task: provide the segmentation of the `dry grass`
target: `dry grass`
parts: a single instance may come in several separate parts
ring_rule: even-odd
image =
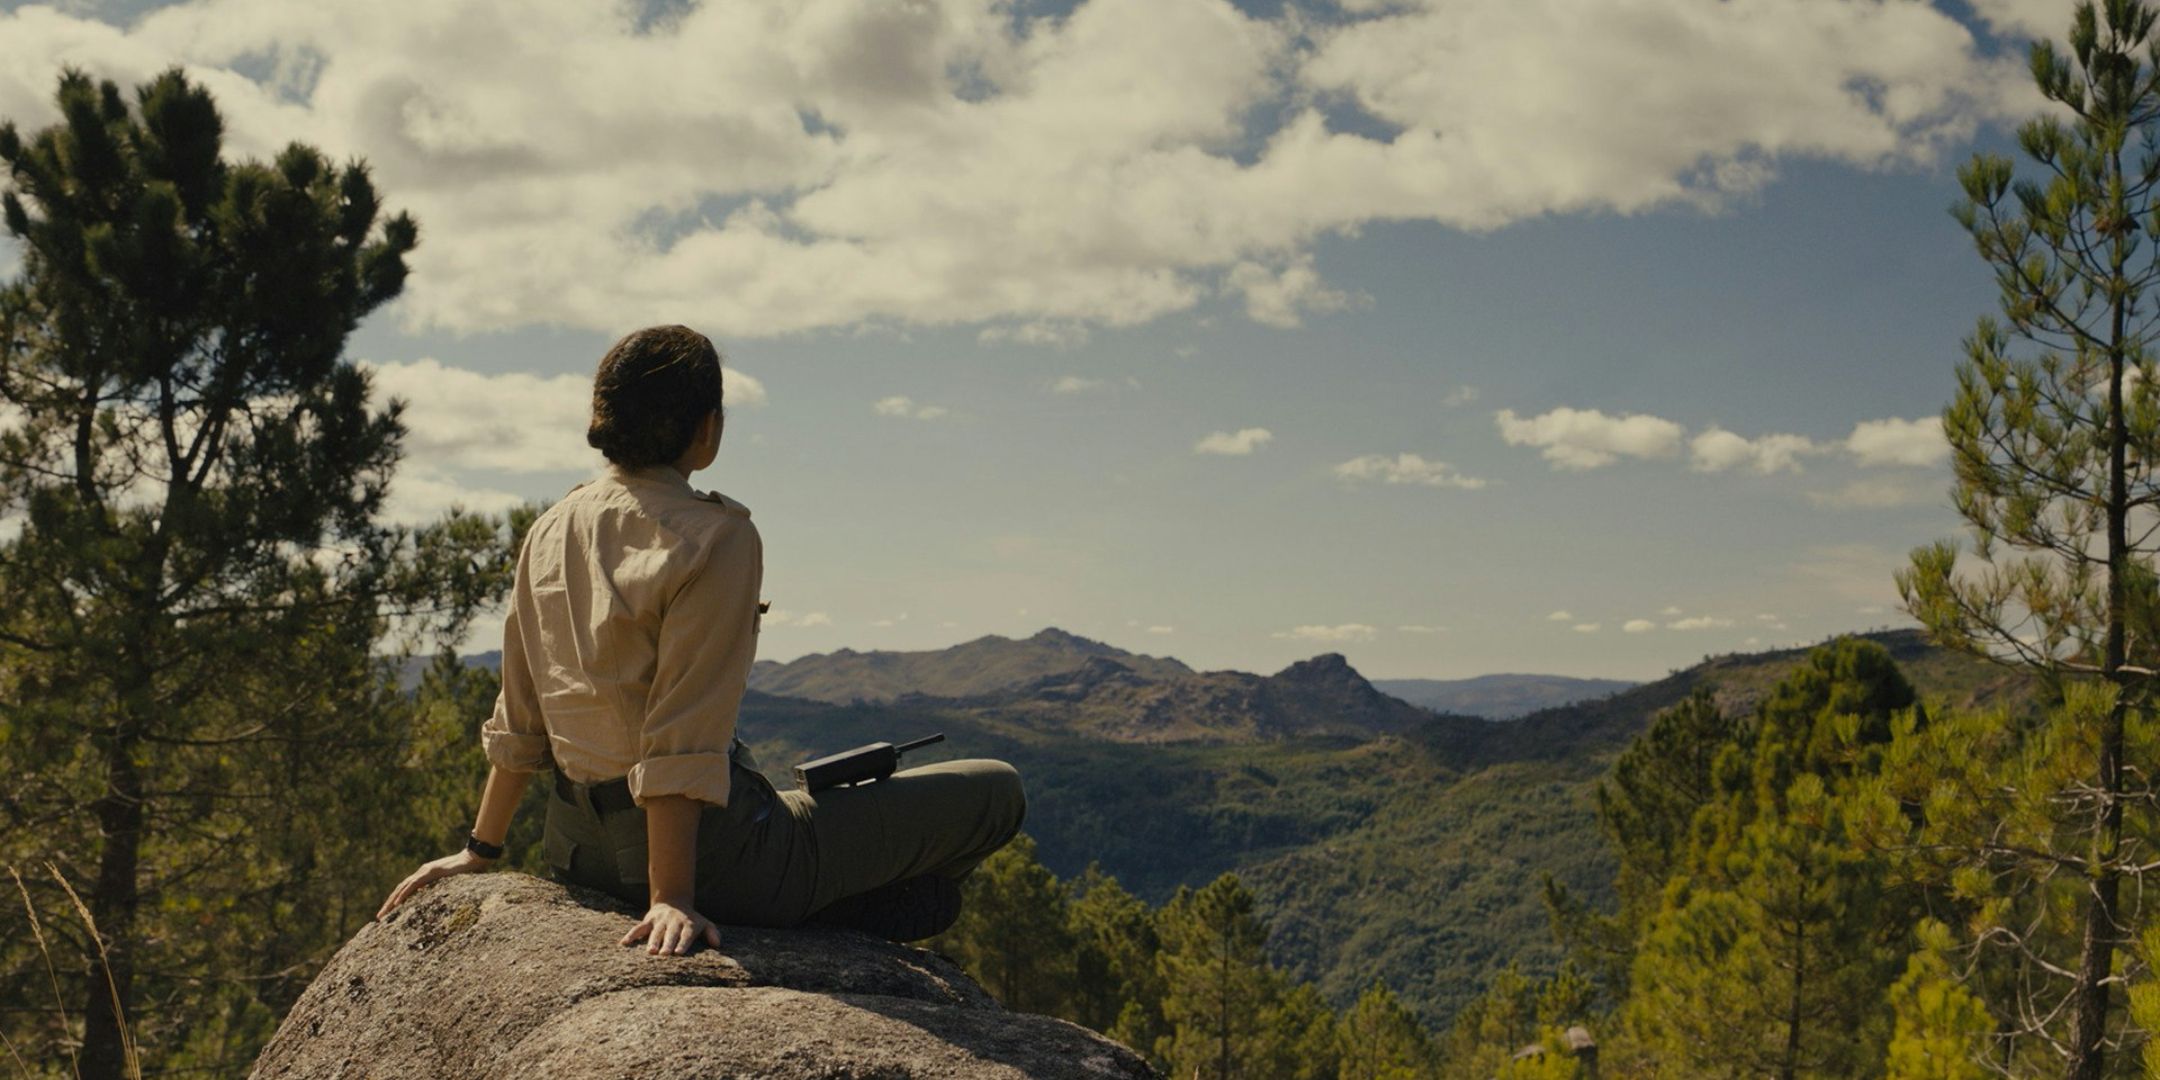
[[[142,1073],[139,1049],[129,1029],[115,979],[112,975],[104,942],[91,914],[79,896],[53,863],[47,861],[46,868],[67,895],[97,948],[100,964],[110,993],[122,1044],[125,1074],[133,1080],[141,1080]],[[37,912],[19,870],[10,864],[8,870],[18,889],[36,941],[48,971],[63,1029],[71,1026],[55,964]],[[28,1068],[12,1043],[0,1034],[0,1041],[25,1077],[30,1075]],[[79,1057],[70,1047],[69,1057],[71,1071],[80,1080],[81,1075]]]

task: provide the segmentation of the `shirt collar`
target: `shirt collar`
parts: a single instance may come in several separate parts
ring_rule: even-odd
[[[688,492],[695,492],[686,475],[669,463],[664,462],[634,467],[626,467],[610,461],[606,466],[608,472],[619,480],[641,479]]]

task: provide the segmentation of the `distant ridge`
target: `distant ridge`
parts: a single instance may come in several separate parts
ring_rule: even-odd
[[[1138,655],[1052,627],[1024,639],[989,635],[939,650],[860,652],[845,648],[829,653],[810,654],[786,663],[761,661],[752,668],[749,688],[763,693],[841,704],[890,702],[909,695],[971,699],[1077,671],[1095,658],[1111,659],[1147,680],[1171,679],[1193,674],[1191,669],[1177,660]]]
[[[1373,685],[1384,693],[1436,711],[1473,715],[1492,720],[1510,720],[1546,709],[1598,698],[1640,685],[1634,681],[1535,674],[1504,673],[1452,680],[1424,679],[1373,679]]]

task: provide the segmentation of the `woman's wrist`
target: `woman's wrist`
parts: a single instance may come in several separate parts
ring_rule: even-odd
[[[487,863],[493,863],[504,855],[504,847],[500,844],[492,844],[482,840],[474,833],[469,833],[464,849],[467,854]]]

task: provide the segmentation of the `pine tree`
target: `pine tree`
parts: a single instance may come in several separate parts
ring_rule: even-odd
[[[964,881],[962,918],[932,945],[956,959],[1006,1007],[1018,1011],[1062,1015],[1066,1009],[1078,943],[1069,926],[1069,897],[1065,886],[1038,861],[1035,840],[1023,832],[987,859]]]
[[[1847,637],[1819,647],[1777,685],[1717,754],[1712,770],[1716,796],[1697,810],[1658,905],[1637,942],[1625,1018],[1639,1048],[1666,1067],[1708,1075],[1801,1077],[1848,1075],[1876,1064],[1886,1035],[1883,1002],[1907,949],[1913,916],[1907,896],[1885,889],[1885,860],[1856,842],[1848,825],[1847,794],[1878,773],[1897,731],[1921,724],[1911,687],[1881,645]]]
[[[1375,981],[1362,992],[1353,1006],[1339,1018],[1337,1037],[1341,1080],[1423,1080],[1434,1067],[1431,1041],[1418,1021],[1385,984]]]
[[[1958,172],[1966,196],[1956,213],[1998,278],[2002,319],[1983,317],[1966,343],[1955,399],[1942,417],[1957,477],[1954,502],[1976,533],[1973,572],[1958,567],[1958,545],[1947,541],[1917,550],[1897,581],[1906,606],[1941,643],[2034,671],[2050,683],[2097,680],[2121,691],[2094,723],[2092,771],[2057,791],[2057,825],[2019,872],[2080,880],[2076,930],[2022,939],[2014,946],[2037,961],[2043,1003],[2017,1014],[2027,1036],[2061,1046],[2071,1080],[2105,1076],[2119,1018],[2118,961],[2139,962],[2129,937],[2138,921],[2127,907],[2142,891],[2143,853],[2124,843],[2150,805],[2147,763],[2129,760],[2127,732],[2151,699],[2160,611],[2151,561],[2160,548],[2140,518],[2160,497],[2160,402],[2151,350],[2156,312],[2148,291],[2160,271],[2153,241],[2160,240],[2160,44],[2153,39],[2154,11],[2140,0],[2078,4],[2065,56],[2050,40],[2033,44],[2029,60],[2034,83],[2055,108],[2019,128],[2019,147],[2037,166],[2038,179],[2016,179],[2010,158],[1980,153]]]
[[[99,937],[49,918],[50,944],[80,959],[66,1012],[82,1019],[80,1075],[96,1080],[183,1063],[230,1074],[328,951],[370,913],[361,910],[420,817],[408,811],[432,781],[383,769],[415,752],[411,710],[374,648],[394,633],[399,658],[423,641],[456,642],[479,607],[502,594],[517,536],[496,520],[455,514],[417,531],[376,521],[402,448],[401,401],[371,410],[368,378],[340,354],[358,320],[400,292],[417,229],[403,214],[385,218],[367,171],[293,144],[268,163],[223,160],[221,120],[210,95],[175,69],[138,88],[131,103],[116,86],[69,70],[58,82],[59,123],[29,135],[0,124],[0,154],[10,185],[0,208],[23,253],[20,277],[0,288],[0,437],[0,514],[21,515],[21,529],[0,547],[0,664],[11,690],[0,701],[0,859],[26,871],[27,911],[68,911],[60,880],[79,888]],[[45,991],[20,961],[31,937],[13,921],[0,929],[11,1002]],[[48,1025],[35,1032],[56,1058],[73,1036]]]
[[[1275,985],[1272,1004],[1263,1015],[1259,1074],[1282,1080],[1337,1080],[1341,1061],[1336,1041],[1337,1019],[1312,983],[1294,983],[1278,970],[1269,972]]]
[[[1197,1074],[1223,1080],[1260,1075],[1267,1059],[1270,1011],[1277,1005],[1278,985],[1263,953],[1268,928],[1254,910],[1254,897],[1233,873],[1225,873],[1198,891],[1183,885],[1157,916],[1163,950],[1157,962],[1166,987],[1163,1010],[1172,1033],[1157,1045],[1157,1056],[1169,1064],[1171,1073],[1184,1078]]]
[[[1887,1049],[1887,1080],[1982,1080],[1990,1074],[1980,1063],[1993,1022],[1984,1006],[1956,976],[1951,964],[1952,938],[1947,925],[1929,919],[1917,932],[1922,945],[1909,956],[1907,968],[1890,993],[1895,1026]]]
[[[1150,1050],[1168,1030],[1162,1018],[1163,981],[1154,961],[1160,947],[1153,912],[1092,861],[1070,884],[1073,897],[1068,916],[1068,929],[1077,944],[1068,1018],[1142,1051]]]

